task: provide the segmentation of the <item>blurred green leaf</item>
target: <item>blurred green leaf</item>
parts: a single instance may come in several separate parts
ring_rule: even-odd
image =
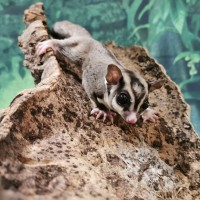
[[[2,62],[0,62],[0,75],[4,73],[8,73],[9,71],[6,65]]]
[[[163,4],[160,8],[160,13],[161,11],[160,16],[162,17],[163,21],[167,21],[166,20],[169,15],[170,10],[169,1],[164,0],[163,2],[162,0],[162,4]]]
[[[187,48],[189,50],[193,51],[194,41],[200,43],[200,38],[196,35],[194,35],[194,33],[190,31],[189,24],[185,23],[184,25],[182,35],[181,33],[180,37],[186,49]]]
[[[148,4],[146,4],[146,5],[140,13],[138,17],[139,21],[141,19],[146,12],[150,10],[156,1],[157,0],[151,0],[151,2],[150,0]]]
[[[9,5],[10,1],[9,3],[9,0],[5,1],[6,0],[0,0],[0,5],[5,6]]]
[[[0,37],[0,45],[1,43],[0,47],[0,51],[4,50],[11,47],[13,43],[13,40],[9,38],[4,37]]]
[[[25,68],[21,66],[19,66],[18,69],[19,74],[21,78],[24,78],[26,74]]]
[[[175,63],[182,59],[186,59],[188,61],[196,62],[196,63],[200,62],[200,51],[185,51],[187,52],[182,52],[178,54],[175,58],[174,63]]]
[[[183,81],[180,83],[179,84],[180,89],[182,90],[184,86],[188,84],[200,82],[200,76],[199,75],[195,75],[197,76],[194,76],[188,79]]]
[[[134,36],[139,30],[144,29],[148,29],[150,26],[150,24],[142,24],[144,25],[137,26],[129,37],[129,38]]]
[[[200,22],[199,24],[200,20],[200,13],[196,14],[194,14],[192,18],[192,22],[191,23],[193,28],[194,26],[194,34],[197,35],[198,35],[198,33],[200,29]]]
[[[172,22],[177,30],[181,35],[183,28],[186,18],[186,14],[187,14],[185,5],[184,5],[182,0],[175,0],[177,1],[171,0],[170,3],[171,10],[170,14],[171,16]]]
[[[200,102],[200,93],[198,92],[191,91],[189,92],[183,92],[184,98],[187,100],[199,100]]]
[[[135,21],[135,17],[137,13],[138,8],[139,8],[142,3],[142,1],[137,1],[139,0],[132,1],[131,6],[130,3],[128,0],[122,0],[122,4],[125,9],[127,16],[127,28],[129,29],[135,26],[134,19]]]
[[[58,20],[59,19],[61,15],[61,11],[59,10],[57,11],[56,12],[56,20]]]
[[[20,63],[22,60],[23,59],[19,56],[13,56],[11,60],[11,64],[13,69],[17,69],[20,65]]]
[[[197,74],[198,72],[194,64],[194,63],[189,62],[187,65],[190,69],[189,72],[190,76],[193,76]]]

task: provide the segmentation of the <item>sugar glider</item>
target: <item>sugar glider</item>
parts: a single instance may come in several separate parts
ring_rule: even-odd
[[[149,108],[148,97],[149,92],[153,90],[161,87],[161,83],[148,84],[142,76],[128,69],[122,65],[111,51],[106,48],[103,44],[92,38],[90,34],[87,30],[80,26],[67,21],[62,21],[54,24],[53,31],[60,39],[51,39],[37,43],[36,50],[38,55],[44,54],[49,48],[52,49],[56,57],[61,57],[67,61],[75,63],[81,63],[83,72],[82,77],[82,84],[92,104],[93,110],[92,108],[91,114],[95,115],[97,119],[108,120],[112,121],[117,112],[127,123],[135,124],[140,116],[145,121],[150,121],[154,122],[158,117],[156,112]]]

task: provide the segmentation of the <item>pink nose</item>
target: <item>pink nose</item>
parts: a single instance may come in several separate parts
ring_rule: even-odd
[[[135,124],[137,122],[137,118],[136,114],[132,112],[133,113],[127,113],[126,117],[125,118],[126,122],[133,124]]]
[[[137,119],[127,119],[126,122],[133,124],[135,124],[137,121]]]

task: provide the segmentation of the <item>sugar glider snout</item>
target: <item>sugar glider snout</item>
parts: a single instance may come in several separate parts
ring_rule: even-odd
[[[137,121],[137,117],[136,113],[132,112],[126,112],[124,118],[127,123],[135,124]]]

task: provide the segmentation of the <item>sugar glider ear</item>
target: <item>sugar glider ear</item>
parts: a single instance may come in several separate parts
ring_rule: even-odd
[[[107,69],[106,82],[107,80],[108,84],[113,85],[117,85],[122,76],[122,72],[121,71],[117,66],[113,64],[109,64]]]
[[[163,85],[165,81],[163,80],[157,80],[159,81],[148,82],[148,85],[149,93],[157,89],[160,89]]]

